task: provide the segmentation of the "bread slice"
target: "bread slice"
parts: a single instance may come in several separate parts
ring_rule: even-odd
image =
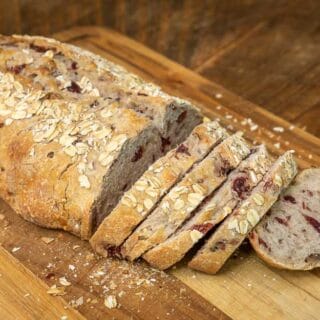
[[[272,164],[272,159],[263,144],[253,149],[249,157],[241,162],[239,166],[231,173],[225,183],[210,197],[203,202],[191,219],[184,224],[180,229],[164,242],[155,247],[143,255],[143,258],[153,267],[164,270],[170,267],[182,259],[187,252],[215,226],[225,218],[236,206],[242,199],[245,199],[250,192],[263,177]]]
[[[177,147],[155,162],[136,182],[129,191],[125,193],[121,200],[111,213],[106,217],[90,240],[92,247],[100,254],[106,256],[111,252],[116,252],[113,248],[121,245],[141,221],[145,219],[165,193],[178,181],[182,178],[189,169],[196,163],[203,159],[213,148],[217,144],[227,137],[227,132],[216,122],[206,122],[196,127],[185,141]]]
[[[274,163],[263,179],[253,190],[249,197],[240,203],[228,217],[222,223],[205,244],[197,253],[189,263],[188,266],[194,269],[213,274],[219,271],[226,261],[245,239],[248,234],[256,225],[277,199],[279,195],[290,183],[296,174],[297,170],[295,162],[291,152],[287,152]]]
[[[122,68],[85,50],[47,38],[30,36],[14,36],[10,37],[0,36],[0,69],[4,72],[10,72],[20,77],[27,79],[49,94],[62,98],[72,97],[76,99],[91,98],[92,108],[96,108],[100,103],[99,98],[118,107],[130,109],[139,114],[149,118],[160,131],[163,141],[162,147],[164,152],[181,142],[188,136],[193,128],[202,121],[200,114],[189,102],[170,96],[162,91],[159,87],[146,82]]]
[[[248,146],[244,140],[240,135],[236,134],[225,140],[210,152],[207,157],[195,167],[177,184],[170,191],[161,201],[157,208],[142,223],[127,240],[122,247],[122,252],[123,256],[130,260],[134,260],[156,245],[164,241],[190,216],[194,209],[226,179],[228,173],[240,163],[242,159],[246,157],[250,151]]]
[[[294,270],[309,270],[320,266],[320,168],[311,168],[303,171],[297,176],[294,182],[282,195],[252,232],[249,237],[250,242],[258,255],[269,264],[275,267]]]
[[[163,93],[159,87],[146,83],[123,69],[105,60],[80,49],[53,40],[37,37],[21,36],[5,37],[0,35],[0,67],[2,87],[0,93],[3,104],[0,110],[0,126],[3,152],[11,155],[5,162],[6,155],[1,155],[1,163],[6,162],[2,172],[3,196],[14,208],[26,218],[47,227],[62,228],[86,238],[90,237],[92,232],[117,203],[121,196],[142,174],[150,164],[188,136],[194,126],[201,122],[201,114],[189,103]],[[17,147],[23,142],[24,146],[16,157]],[[48,150],[48,157],[41,155]],[[44,189],[39,197],[38,190]],[[26,184],[29,188],[22,190]]]

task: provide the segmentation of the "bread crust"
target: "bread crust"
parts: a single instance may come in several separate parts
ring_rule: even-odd
[[[184,224],[178,231],[165,241],[147,252],[143,257],[151,266],[163,270],[170,267],[182,259],[186,253],[216,225],[224,219],[248,193],[252,190],[262,178],[271,165],[272,159],[268,153],[264,145],[254,149],[249,157],[241,162],[239,166],[230,174],[227,180],[214,195],[201,206],[191,219]],[[241,186],[238,187],[237,181],[241,181]]]
[[[190,171],[162,200],[158,206],[152,213],[135,231],[126,241],[122,247],[122,252],[125,257],[130,260],[134,260],[156,245],[164,241],[188,218],[195,208],[225,180],[228,172],[238,166],[242,159],[246,157],[250,151],[248,146],[240,135],[236,134],[225,140],[211,151],[208,156]]]
[[[184,121],[172,127],[177,129],[177,142],[194,126],[201,121],[199,113],[186,101],[167,95],[157,86],[149,84],[118,66],[86,51],[54,40],[40,37],[22,36],[5,37],[0,35],[0,74],[1,90],[0,125],[1,157],[0,188],[1,196],[20,214],[26,219],[43,226],[51,228],[62,228],[86,239],[91,236],[93,208],[100,201],[101,189],[105,179],[123,153],[143,140],[154,144],[154,149],[160,149],[149,156],[157,158],[169,149],[176,141],[168,141],[168,137],[174,133],[169,130],[170,118],[174,121],[186,112],[189,123],[184,126]],[[99,91],[88,79],[81,78],[81,87],[72,81],[67,82],[54,72],[58,61],[65,58],[83,65],[83,71],[105,77],[107,92],[120,94],[122,100],[109,102],[100,96]],[[138,103],[147,109],[146,114],[140,114],[133,106]],[[38,73],[34,80],[30,75],[33,69]],[[149,112],[153,112],[158,117],[154,122]],[[154,109],[146,107],[151,102]],[[12,44],[21,44],[21,49]],[[24,75],[25,70],[29,70],[28,76]],[[77,129],[79,133],[70,133]]]
[[[263,223],[274,218],[272,212],[273,207],[275,213],[277,213],[279,206],[285,206],[286,204],[283,199],[279,199],[270,210],[270,215],[264,217],[255,229],[251,233],[249,237],[250,243],[259,257],[268,264],[273,267],[281,269],[294,270],[311,270],[315,268],[320,267],[320,259],[308,262],[301,263],[297,261],[295,263],[291,263],[285,260],[281,261],[275,257],[270,253],[263,249],[259,242],[259,231]],[[303,186],[310,185],[315,181],[317,181],[320,177],[320,168],[309,168],[311,169],[306,169],[299,173],[293,183],[286,191],[283,196],[288,195],[296,197],[299,197],[299,193],[303,187]],[[286,212],[290,214],[291,207],[288,206]],[[308,252],[308,247],[304,249]],[[307,242],[306,246],[309,244]],[[309,204],[306,205],[309,207]],[[272,232],[272,229],[269,231]],[[320,253],[320,247],[319,250]]]
[[[188,264],[189,267],[207,273],[214,274],[218,272],[227,260],[245,239],[248,234],[259,221],[277,199],[279,195],[289,184],[297,173],[297,168],[291,152],[287,152],[276,161],[260,183],[254,188],[251,194],[247,199],[240,203],[238,207],[234,210],[218,228],[209,239]]]
[[[227,135],[226,131],[216,122],[206,122],[196,127],[187,140],[158,160],[153,164],[148,169],[137,181],[130,190],[126,192],[119,203],[110,214],[106,217],[90,240],[92,247],[99,253],[104,256],[108,256],[108,248],[120,246],[140,222],[147,217],[164,194],[178,181],[179,181],[190,168],[208,154],[214,146],[223,140]]]

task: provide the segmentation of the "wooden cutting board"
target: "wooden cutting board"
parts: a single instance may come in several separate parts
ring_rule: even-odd
[[[320,303],[320,269],[309,272],[289,272],[269,268],[255,256],[248,245],[244,245],[236,256],[229,261],[221,273],[212,276],[189,270],[184,261],[167,273],[155,271],[142,262],[132,264],[124,261],[97,258],[93,253],[88,243],[64,232],[40,228],[21,219],[5,203],[0,201],[0,294],[0,319],[63,319],[63,315],[71,319],[229,319],[319,319]],[[195,101],[209,118],[217,118],[231,130],[242,130],[252,143],[264,142],[275,155],[289,149],[295,149],[300,168],[320,165],[320,139],[292,126],[287,122],[244,100],[216,84],[177,64],[136,42],[107,29],[95,27],[80,27],[56,34],[55,38],[86,48],[122,65],[146,79],[158,83],[169,92]],[[111,309],[104,305],[104,298],[114,295],[118,307]],[[53,297],[46,292],[53,284],[59,287],[62,297]],[[275,127],[285,128],[283,133],[274,131]]]

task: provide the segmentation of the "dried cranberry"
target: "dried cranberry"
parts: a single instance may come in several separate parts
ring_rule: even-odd
[[[47,279],[53,279],[55,276],[56,275],[52,272],[48,273],[45,277]]]
[[[189,155],[187,156],[191,156],[190,151],[189,153],[188,147],[183,144],[181,144],[177,147],[176,152],[179,153],[183,153]]]
[[[77,70],[78,68],[78,63],[73,61],[71,64],[71,69],[73,70]]]
[[[135,162],[139,160],[139,158],[140,160],[143,154],[143,150],[144,151],[142,146],[140,146],[135,152],[134,156],[132,157],[131,162]]]
[[[283,198],[284,200],[293,204],[296,204],[296,200],[293,196],[289,195],[285,195]]]
[[[72,81],[70,86],[67,87],[67,90],[74,93],[81,93],[81,89],[79,85],[76,82]]]
[[[30,49],[32,49],[37,52],[41,53],[45,53],[47,51],[51,50],[55,51],[55,48],[50,48],[42,46],[36,45],[33,43],[30,44]]]
[[[246,186],[247,178],[245,177],[237,177],[233,182],[232,188],[237,194],[240,199],[243,199],[244,195],[244,194],[248,192],[250,188],[247,184]]]
[[[204,234],[206,234],[213,226],[213,224],[211,223],[206,223],[202,224],[196,224],[191,227],[190,230],[196,230]]]
[[[273,186],[273,181],[271,179],[267,180],[264,184],[263,189],[265,192]]]
[[[319,233],[320,233],[320,222],[314,218],[310,216],[306,215],[303,215],[307,222]]]
[[[267,244],[262,238],[258,237],[258,241],[259,245],[261,245],[265,247],[267,249],[269,249],[269,246]]]
[[[115,257],[122,258],[121,249],[121,247],[119,246],[110,246],[106,247],[106,248],[108,255],[108,257]]]
[[[254,231],[250,232],[248,236],[250,237],[248,238],[255,239],[255,235],[256,235]]]
[[[168,138],[161,137],[161,152],[164,153],[167,147],[167,146],[171,145],[170,139]]]
[[[9,72],[13,72],[15,74],[20,74],[22,71],[26,66],[26,64],[20,64],[22,65],[18,65],[11,67],[9,67],[8,70]]]
[[[54,156],[54,151],[53,153],[52,151],[48,153],[47,156],[49,158],[53,158]]]
[[[214,245],[214,246],[211,247],[211,251],[216,252],[214,251],[221,250],[225,250],[226,248],[226,240],[221,240],[217,241]]]
[[[178,117],[177,119],[177,123],[179,124],[184,121],[187,115],[187,111],[183,111]]]
[[[311,211],[311,210],[305,202],[303,200],[302,204],[302,208],[305,210]]]
[[[279,223],[284,225],[287,226],[288,226],[288,221],[285,219],[278,217],[273,218]]]

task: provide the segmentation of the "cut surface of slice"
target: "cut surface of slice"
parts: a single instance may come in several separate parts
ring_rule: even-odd
[[[271,265],[280,268],[295,270],[309,270],[320,266],[320,168],[311,168],[303,171],[297,176],[294,182],[282,195],[252,232],[249,237],[250,242],[257,254],[265,261]]]
[[[227,260],[245,239],[248,234],[257,224],[264,215],[275,202],[280,194],[289,184],[293,179],[297,172],[296,164],[291,152],[287,152],[282,156],[278,158],[264,177],[262,181],[254,188],[248,198],[241,202],[234,210],[222,223],[204,245],[196,254],[189,263],[188,266],[194,269],[213,274],[219,271]]]
[[[167,269],[182,259],[187,252],[215,226],[223,220],[236,206],[241,200],[245,199],[250,192],[261,180],[272,164],[272,159],[263,145],[253,149],[249,157],[241,162],[239,166],[231,173],[225,183],[210,197],[203,202],[191,219],[184,224],[180,229],[164,242],[153,248],[142,256],[152,266],[159,269]]]
[[[122,247],[122,252],[123,256],[130,260],[134,260],[156,245],[167,239],[188,218],[194,210],[201,202],[224,182],[229,172],[239,165],[242,160],[251,152],[247,144],[239,134],[235,134],[225,140],[211,151],[206,158],[198,164],[176,185],[171,190],[161,201],[155,210],[141,224],[126,241]]]
[[[154,207],[161,198],[176,182],[180,180],[191,167],[196,163],[200,161],[219,143],[228,136],[227,132],[216,122],[205,122],[194,129],[189,137],[184,142],[151,165],[148,169],[124,195],[119,203],[107,217],[103,220],[98,229],[90,240],[92,247],[99,253],[105,256],[112,252],[116,252],[113,247],[119,247],[139,223],[152,211]]]

